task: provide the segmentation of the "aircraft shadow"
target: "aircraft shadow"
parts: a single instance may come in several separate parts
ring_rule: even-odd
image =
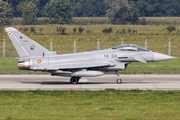
[[[45,81],[41,82],[20,82],[23,84],[34,84],[49,85],[73,85],[69,82],[63,81]],[[118,84],[115,82],[81,82],[76,85],[84,84],[88,84],[86,85],[90,84],[88,85],[93,84]],[[122,85],[124,84],[128,85],[129,84],[149,84],[160,83],[158,82],[123,82]],[[120,83],[119,85],[121,85]]]
[[[45,81],[43,82],[20,82],[23,84],[35,84],[48,85],[74,85],[70,83],[71,82],[61,81],[53,81],[47,82],[49,81]],[[114,82],[80,82],[76,85],[85,84],[117,84]]]

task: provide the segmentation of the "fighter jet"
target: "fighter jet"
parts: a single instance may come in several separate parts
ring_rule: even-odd
[[[32,40],[20,32],[16,29],[12,27],[9,27],[4,29],[7,33],[12,42],[20,57],[19,59],[18,57],[18,66],[19,70],[28,70],[39,71],[50,72],[52,76],[60,76],[71,77],[70,79],[70,83],[74,84],[78,83],[81,77],[92,77],[101,76],[105,74],[116,74],[118,77],[116,81],[119,85],[120,84],[122,83],[122,79],[121,79],[118,71],[125,71],[129,63],[136,62],[140,62],[144,63],[162,61],[166,60],[173,59],[174,57],[159,53],[148,50],[137,45],[131,44],[123,45],[107,49],[87,52],[64,54],[57,55],[56,52],[52,52],[48,50],[36,42]]]

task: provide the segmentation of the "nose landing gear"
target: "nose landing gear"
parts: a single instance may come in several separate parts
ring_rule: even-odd
[[[116,82],[117,84],[121,84],[122,83],[122,79],[117,79]]]
[[[117,76],[118,74],[118,79],[116,81],[117,84],[121,84],[122,83],[122,79],[121,79],[118,71],[116,71]]]

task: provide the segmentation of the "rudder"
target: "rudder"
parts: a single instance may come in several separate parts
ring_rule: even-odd
[[[20,57],[38,56],[44,56],[45,53],[51,53],[51,52],[36,42],[32,40],[25,35],[20,32],[16,29],[12,27],[7,27],[9,28],[5,28],[5,30],[7,33],[12,42]]]

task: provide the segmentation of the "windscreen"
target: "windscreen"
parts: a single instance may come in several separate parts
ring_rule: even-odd
[[[118,50],[125,51],[150,51],[146,49],[137,45],[133,45],[130,44],[126,45],[118,46],[111,49],[117,50],[116,49]]]

